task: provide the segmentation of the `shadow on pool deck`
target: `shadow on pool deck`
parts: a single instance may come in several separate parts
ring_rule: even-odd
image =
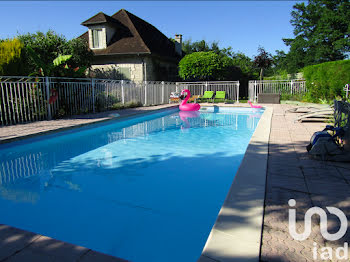
[[[293,123],[296,114],[277,114],[273,118],[269,147],[269,154],[266,191],[264,223],[261,252],[261,261],[267,262],[274,261],[314,261],[313,256],[314,241],[317,245],[317,256],[316,261],[320,261],[320,249],[324,247],[333,248],[333,261],[338,261],[335,257],[335,248],[343,246],[345,242],[350,242],[349,226],[346,234],[340,239],[336,241],[327,241],[322,237],[319,225],[320,221],[316,214],[312,219],[312,228],[310,237],[303,241],[294,240],[289,232],[288,213],[289,208],[288,199],[295,199],[297,219],[296,227],[298,233],[304,232],[304,215],[309,208],[316,206],[320,207],[328,213],[328,233],[336,233],[341,225],[338,218],[326,211],[327,206],[336,207],[345,213],[348,219],[350,218],[350,199],[349,195],[350,189],[350,163],[327,162],[313,159],[308,156],[305,148],[313,132],[322,130],[324,123]]]
[[[110,256],[82,247],[63,242],[50,238],[26,231],[5,225],[0,225],[0,261],[10,261],[12,262],[16,261],[20,262],[25,261],[41,262],[54,261],[71,261],[88,262],[92,261],[111,262],[128,262],[125,260]]]

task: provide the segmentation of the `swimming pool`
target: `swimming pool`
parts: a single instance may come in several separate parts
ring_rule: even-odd
[[[251,109],[216,108],[203,109],[199,114],[178,112],[178,110],[168,110],[150,115],[119,121],[110,122],[8,144],[0,147],[0,223],[6,224],[31,231],[133,261],[196,261],[200,254],[241,161],[253,132],[263,111]]]

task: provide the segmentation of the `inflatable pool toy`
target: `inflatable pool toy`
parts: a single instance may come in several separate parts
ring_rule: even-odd
[[[189,122],[188,123],[188,118],[195,118],[200,117],[200,113],[197,111],[180,111],[179,114],[180,118],[184,123],[184,127],[180,127],[183,128],[190,128],[191,126]]]
[[[254,105],[249,101],[247,102],[250,104],[251,108],[262,108],[262,106],[258,105]]]
[[[200,105],[196,103],[191,103],[187,104],[187,102],[189,99],[191,95],[189,90],[187,89],[185,89],[181,91],[181,95],[183,98],[183,94],[186,93],[188,93],[187,94],[185,98],[181,103],[179,107],[180,110],[183,111],[198,111],[200,109]]]

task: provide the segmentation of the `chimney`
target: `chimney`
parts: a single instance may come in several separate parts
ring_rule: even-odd
[[[178,55],[182,56],[182,35],[180,34],[176,34],[175,37],[175,51]]]

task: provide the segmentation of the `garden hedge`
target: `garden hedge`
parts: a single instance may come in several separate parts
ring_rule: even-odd
[[[303,69],[304,77],[306,80],[306,85],[308,89],[308,92],[306,96],[307,100],[311,102],[320,102],[320,99],[330,101],[337,97],[344,97],[344,93],[343,89],[346,84],[350,84],[350,60],[339,60],[341,61],[328,62],[316,65],[308,66]]]

